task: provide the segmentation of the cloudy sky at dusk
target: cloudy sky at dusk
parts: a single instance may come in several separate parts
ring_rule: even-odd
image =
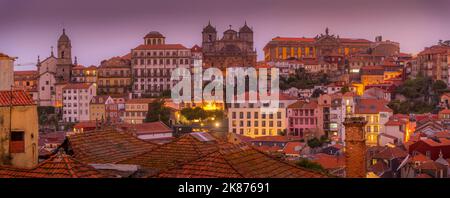
[[[72,41],[73,55],[78,57],[79,63],[85,65],[98,65],[100,61],[111,57],[128,53],[130,49],[142,43],[142,37],[150,31],[158,31],[165,35],[167,43],[180,43],[188,47],[201,43],[201,30],[210,20],[220,33],[227,29],[230,24],[236,30],[246,22],[255,32],[255,47],[258,51],[258,60],[263,58],[262,48],[274,36],[311,37],[324,32],[325,27],[329,27],[331,33],[346,37],[365,38],[373,41],[376,35],[382,35],[386,39],[400,42],[402,52],[415,53],[427,46],[434,45],[439,39],[450,40],[450,0],[394,0],[339,0],[230,0],[108,0],[0,0],[0,52],[19,57],[17,63],[34,65],[39,54],[42,59],[50,55],[50,46],[56,46],[56,42],[64,26]],[[33,67],[22,67],[17,69],[29,69]]]

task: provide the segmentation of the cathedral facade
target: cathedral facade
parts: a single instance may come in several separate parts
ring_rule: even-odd
[[[237,31],[233,30],[231,27],[223,33],[223,37],[219,39],[216,28],[209,24],[203,28],[202,37],[203,67],[214,67],[224,70],[229,67],[242,67],[255,66],[257,54],[254,48],[253,35],[253,30],[245,24]]]

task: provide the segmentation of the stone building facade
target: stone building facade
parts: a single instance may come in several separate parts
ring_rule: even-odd
[[[275,61],[296,60],[309,61],[314,60],[337,64],[342,67],[340,69],[344,69],[343,65],[350,65],[349,60],[358,59],[362,59],[363,65],[370,64],[372,61],[374,65],[383,60],[384,57],[388,57],[400,54],[400,48],[399,43],[387,40],[383,41],[381,36],[376,37],[374,42],[366,39],[350,38],[342,38],[338,35],[330,34],[329,30],[327,27],[324,34],[320,34],[313,38],[299,37],[276,37],[269,41],[264,48],[265,60],[270,62]]]
[[[208,25],[203,29],[202,34],[202,41],[203,63],[203,67],[213,67],[218,68],[224,70],[228,67],[241,67],[256,66],[256,50],[254,49],[253,34],[253,30],[245,23],[243,27],[240,28],[238,32],[230,28],[223,33],[223,37],[220,39],[218,39],[217,30],[209,22]]]

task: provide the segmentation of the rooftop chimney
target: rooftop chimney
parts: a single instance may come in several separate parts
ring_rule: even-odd
[[[366,122],[363,117],[350,117],[345,119],[344,123],[345,129],[345,155],[346,173],[346,177],[351,178],[366,178],[366,151],[365,134],[363,130],[364,126],[365,126]]]

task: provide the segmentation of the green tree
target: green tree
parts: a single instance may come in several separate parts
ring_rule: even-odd
[[[321,95],[325,94],[325,92],[323,90],[319,89],[315,89],[312,94],[311,97],[313,98],[317,98]]]
[[[350,91],[349,87],[348,86],[344,86],[343,88],[342,86],[341,93],[344,94]]]
[[[161,121],[167,125],[169,125],[170,116],[170,112],[171,113],[169,108],[165,106],[165,102],[164,99],[160,98],[159,98],[150,103],[149,104],[148,111],[146,117],[144,121],[147,122],[152,122]]]
[[[312,161],[305,158],[304,158],[300,159],[300,160],[296,162],[296,165],[304,168],[314,170],[323,172],[324,171],[326,170],[318,163]]]
[[[322,142],[317,138],[313,138],[307,141],[307,145],[311,148],[316,148],[322,146]]]
[[[202,120],[206,118],[207,118],[207,114],[203,109],[199,107],[194,107],[196,108],[185,108],[181,110],[181,115],[183,115],[186,119],[191,121],[194,120]]]

